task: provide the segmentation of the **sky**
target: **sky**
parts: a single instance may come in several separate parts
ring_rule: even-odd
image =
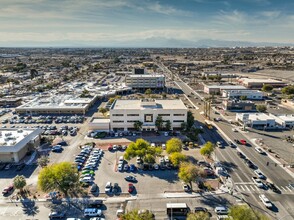
[[[83,45],[117,45],[121,43],[151,39],[174,39],[186,41],[196,41],[204,39],[259,42],[287,43],[294,44],[294,0],[0,0],[0,46],[55,45],[66,45],[71,43]]]

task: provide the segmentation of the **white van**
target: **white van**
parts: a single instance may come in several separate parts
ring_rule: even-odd
[[[271,209],[273,205],[272,204],[270,200],[263,194],[259,195],[259,197],[262,202],[266,208]]]
[[[227,215],[228,213],[228,209],[226,207],[220,206],[218,207],[216,207],[215,210],[214,210],[217,215]]]
[[[101,209],[93,208],[86,208],[84,211],[84,216],[87,217],[91,217],[100,216],[102,215],[102,211]]]

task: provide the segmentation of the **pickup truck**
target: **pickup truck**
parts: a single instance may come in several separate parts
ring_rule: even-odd
[[[255,183],[258,188],[264,188],[264,185],[262,181],[257,177],[252,177],[253,182]]]

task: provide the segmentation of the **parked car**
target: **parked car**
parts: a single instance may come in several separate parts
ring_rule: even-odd
[[[130,164],[130,172],[134,172],[138,169],[137,168],[134,164]]]
[[[60,219],[65,218],[65,212],[61,212],[56,211],[52,212],[49,214],[49,219]]]
[[[240,144],[245,145],[247,144],[246,140],[242,139],[238,142],[240,142]]]
[[[188,184],[184,183],[182,183],[183,190],[186,192],[190,192],[191,190],[190,186]]]
[[[2,194],[2,195],[6,195],[13,191],[14,187],[12,183],[11,185],[8,186],[3,189]]]
[[[133,182],[137,182],[137,180],[135,176],[126,176],[125,179],[126,181]]]
[[[118,183],[114,183],[113,186],[112,192],[113,194],[117,194],[119,191],[119,187]]]
[[[266,180],[266,176],[258,169],[256,170],[254,170],[255,175],[256,174],[259,179],[262,179]]]
[[[272,204],[270,200],[263,194],[259,195],[259,198],[262,202],[266,208],[271,209],[273,205]]]
[[[207,208],[201,207],[195,207],[194,210],[195,213],[199,212],[203,212],[207,213],[208,212]]]
[[[129,183],[128,186],[128,191],[129,193],[133,193],[135,189],[134,185],[131,183]]]
[[[111,182],[107,182],[105,186],[105,193],[111,193],[112,191],[112,183]]]
[[[12,166],[12,164],[7,164],[4,168],[4,170],[9,170]]]
[[[52,148],[52,152],[61,153],[63,150],[64,149],[60,146],[55,146],[53,147]]]

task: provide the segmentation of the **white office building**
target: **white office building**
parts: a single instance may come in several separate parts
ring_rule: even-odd
[[[232,99],[240,99],[241,96],[245,97],[250,100],[262,100],[264,96],[263,92],[262,92],[258,90],[223,90],[222,93],[222,97]]]
[[[3,162],[13,162],[18,163],[28,152],[33,150],[38,147],[39,147],[41,137],[42,129],[0,129],[0,161]]]
[[[171,123],[171,129],[180,128],[182,123],[187,121],[187,109],[183,102],[180,99],[176,100],[155,100],[116,100],[113,104],[110,110],[110,129],[115,131],[120,130],[125,130],[134,129],[134,124],[136,121],[140,121],[143,123],[142,130],[157,130],[155,123],[157,116],[161,116],[164,122],[169,120]]]
[[[279,115],[260,113],[237,113],[236,116],[236,120],[253,128],[262,129],[276,128],[285,129],[290,129],[294,127],[294,115]]]
[[[134,74],[130,75],[127,75],[125,79],[126,86],[130,87],[134,89],[149,89],[147,88],[154,89],[163,89],[165,86],[165,77],[164,75],[150,74]]]

